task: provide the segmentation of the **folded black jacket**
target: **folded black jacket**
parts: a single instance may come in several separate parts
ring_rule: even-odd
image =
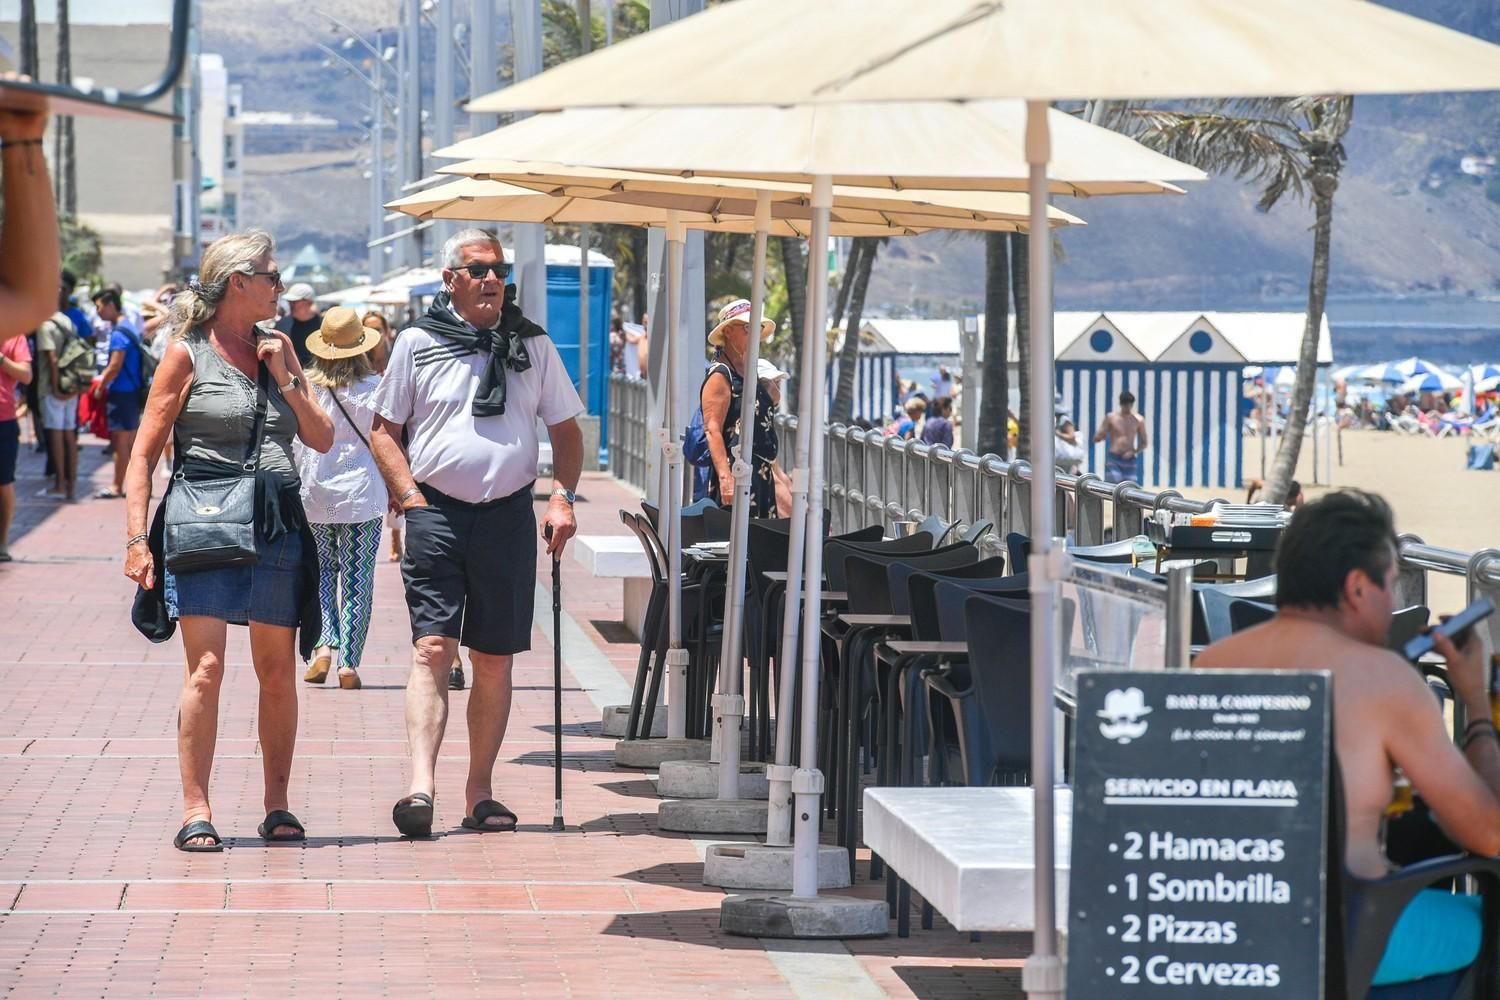
[[[298,609],[299,651],[304,661],[310,660],[321,630],[321,611],[319,601],[317,548],[302,505],[298,484],[284,482],[274,473],[262,469],[257,475],[256,488],[258,531],[272,541],[283,533],[298,532],[302,543],[299,577],[301,596]],[[132,622],[138,631],[153,643],[167,642],[175,635],[176,621],[168,616],[165,599],[164,517],[166,505],[164,496],[155,513],[149,532],[148,543],[155,569],[154,586],[149,590],[138,586],[132,609]],[[184,475],[194,480],[216,478],[234,474],[237,467],[205,462],[187,462],[183,468]]]

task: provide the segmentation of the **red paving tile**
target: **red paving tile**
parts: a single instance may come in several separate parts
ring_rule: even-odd
[[[162,910],[175,912],[185,910],[221,910],[225,908],[227,884],[220,883],[148,882],[143,881],[131,883],[126,891],[122,908],[127,911]]]
[[[329,910],[330,887],[324,882],[279,883],[233,882],[229,887],[227,910]]]
[[[489,884],[467,884],[459,885],[438,883],[430,887],[438,911],[489,910],[529,911],[535,908],[525,885]]]
[[[427,885],[422,883],[410,884],[384,882],[380,883],[333,883],[331,891],[332,909],[337,910],[406,911],[427,911],[432,908]]]
[[[76,882],[72,883],[27,883],[12,908],[17,911],[91,910],[113,910],[118,908],[124,886],[118,883],[93,883]]]
[[[12,995],[299,996],[729,997],[792,997],[760,941],[728,937],[718,930],[719,892],[700,885],[701,866],[691,840],[655,830],[656,801],[642,776],[612,769],[612,741],[598,739],[599,712],[570,676],[564,698],[568,834],[551,834],[551,651],[540,633],[515,665],[516,701],[494,791],[521,816],[521,831],[501,837],[463,832],[467,691],[451,695],[448,739],[438,765],[436,839],[413,843],[395,836],[389,807],[406,789],[402,692],[409,663],[409,636],[397,567],[379,563],[374,616],[360,693],[300,684],[299,745],[291,782],[292,808],[308,827],[306,844],[268,847],[254,833],[263,811],[256,730],[256,686],[243,629],[231,629],[212,792],[215,823],[229,847],[222,855],[183,855],[169,845],[181,819],[174,725],[181,672],[181,644],[150,645],[129,627],[129,588],[119,568],[120,507],[92,501],[42,512],[23,499],[14,562],[0,569],[0,593],[30,594],[17,613],[0,616],[0,798],[33,807],[0,814],[0,990]],[[1024,948],[988,938],[981,945],[941,928],[904,940],[849,943],[850,963],[890,996],[1007,996]],[[570,558],[563,563],[565,605],[583,632],[628,681],[636,663],[634,647],[611,643],[592,623],[620,618],[620,584],[594,580]],[[636,499],[607,479],[588,479],[578,511],[582,532],[621,534],[616,510]],[[27,456],[18,492],[29,498],[39,484]],[[88,808],[45,812],[48,802],[89,803]]]

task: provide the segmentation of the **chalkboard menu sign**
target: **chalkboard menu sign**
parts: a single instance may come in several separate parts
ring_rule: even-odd
[[[1068,996],[1082,998],[1323,997],[1326,800],[1329,751],[1328,676],[1321,673],[1216,671],[1121,672],[1085,670],[1078,675],[1068,939]]]

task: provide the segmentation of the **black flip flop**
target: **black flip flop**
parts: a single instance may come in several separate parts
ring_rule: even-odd
[[[293,842],[305,840],[305,831],[303,826],[293,814],[284,810],[274,810],[268,814],[263,822],[258,828],[259,835],[267,842]],[[289,834],[273,835],[276,828],[285,826],[295,828],[295,833]]]
[[[392,816],[394,824],[402,835],[414,838],[431,837],[434,810],[433,797],[425,793],[414,793],[399,800],[393,808]]]
[[[511,832],[516,829],[518,817],[504,805],[492,799],[486,799],[476,804],[472,815],[464,818],[461,823],[464,828],[481,832]],[[487,819],[506,816],[510,821],[508,825],[489,825]]]
[[[224,851],[222,840],[211,823],[206,820],[197,820],[184,825],[174,837],[173,846],[180,851],[191,853],[215,853]],[[213,842],[206,844],[193,844],[188,842],[199,837],[209,837]]]

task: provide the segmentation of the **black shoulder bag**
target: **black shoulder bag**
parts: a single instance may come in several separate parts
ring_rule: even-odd
[[[182,468],[177,469],[165,501],[164,556],[167,568],[175,574],[258,563],[256,543],[256,476],[268,410],[268,370],[262,362],[258,374],[255,419],[247,454],[237,475],[193,481],[186,477]]]

